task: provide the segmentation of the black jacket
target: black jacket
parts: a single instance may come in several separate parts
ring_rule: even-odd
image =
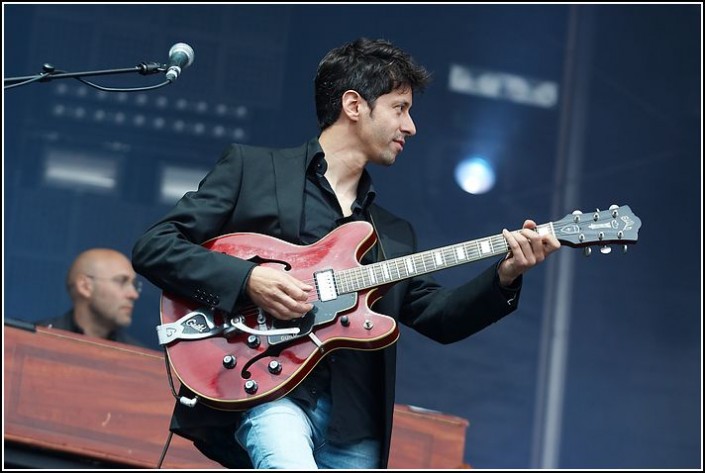
[[[316,138],[299,147],[288,149],[271,149],[233,144],[222,156],[215,167],[200,183],[198,191],[187,193],[167,215],[148,230],[135,244],[132,259],[135,270],[160,288],[182,297],[204,302],[226,312],[232,311],[242,294],[249,272],[255,263],[205,249],[199,245],[210,238],[233,232],[252,232],[266,234],[297,244],[302,218],[306,167],[315,153],[321,150]],[[395,318],[404,324],[441,343],[450,343],[463,339],[505,316],[517,307],[518,293],[507,303],[507,294],[500,289],[495,264],[474,279],[455,289],[441,288],[429,275],[413,277],[395,284],[375,306],[375,311]],[[177,403],[171,425],[173,432],[191,439],[208,456],[228,467],[248,467],[247,458],[242,450],[233,446],[233,432],[239,413],[216,410],[198,404],[193,409]],[[417,252],[416,234],[408,222],[373,204],[370,210],[384,253],[388,259]],[[381,464],[386,467],[391,436],[396,366],[396,345],[384,349],[384,391],[385,433]]]

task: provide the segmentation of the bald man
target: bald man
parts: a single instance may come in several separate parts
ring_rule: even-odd
[[[75,259],[68,272],[65,285],[73,303],[73,308],[62,316],[36,322],[40,325],[58,328],[95,337],[136,345],[143,345],[138,340],[128,335],[125,330],[131,324],[134,304],[139,297],[142,284],[136,278],[136,274],[129,259],[123,254],[112,249],[94,248],[83,252]]]

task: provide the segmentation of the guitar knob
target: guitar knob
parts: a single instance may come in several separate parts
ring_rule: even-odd
[[[244,387],[245,391],[249,394],[253,394],[257,392],[258,388],[257,382],[253,380],[249,380],[245,382]]]
[[[232,355],[225,355],[223,359],[223,366],[227,369],[231,369],[235,367],[237,362],[236,356]]]
[[[340,319],[340,323],[345,327],[347,327],[350,325],[350,321],[348,316],[342,316]]]
[[[268,366],[268,368],[269,372],[273,374],[277,374],[281,373],[282,369],[282,367],[281,363],[275,360],[271,360]]]
[[[249,335],[247,341],[247,343],[248,347],[253,348],[253,349],[259,347],[260,343],[260,339],[257,336],[253,335]]]

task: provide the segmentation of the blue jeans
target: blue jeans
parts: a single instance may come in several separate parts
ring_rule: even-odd
[[[298,470],[323,469],[379,469],[380,441],[368,439],[344,445],[337,445],[330,442],[325,437],[330,415],[331,401],[329,395],[324,394],[319,399],[315,407],[311,408],[300,405],[286,397],[278,400],[262,404],[245,412],[235,433],[236,440],[248,453],[255,469],[283,469]]]

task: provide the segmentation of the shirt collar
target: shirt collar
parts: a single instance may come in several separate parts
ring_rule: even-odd
[[[358,197],[357,202],[361,202],[361,206],[362,210],[366,211],[373,202],[376,196],[376,191],[375,191],[371,176],[369,174],[366,169],[364,169],[358,187]]]
[[[323,161],[324,152],[323,151],[318,138],[314,138],[309,141],[307,145],[306,166],[307,172],[309,172],[316,169],[316,166],[320,166],[319,162]],[[321,174],[326,172],[324,168]],[[325,166],[325,161],[323,165]]]
[[[320,177],[324,176],[327,169],[327,163],[325,159],[325,155],[317,137],[308,142],[306,164],[307,173]],[[356,202],[361,202],[360,206],[364,211],[371,205],[375,198],[376,194],[371,176],[365,168],[362,173],[358,187],[358,192]]]

